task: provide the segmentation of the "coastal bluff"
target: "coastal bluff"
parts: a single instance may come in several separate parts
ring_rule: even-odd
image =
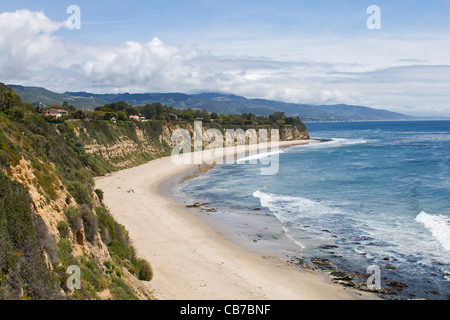
[[[172,133],[179,129],[186,129],[190,134],[192,147],[194,143],[194,127],[192,123],[184,122],[144,122],[102,123],[101,128],[97,127],[95,123],[89,122],[79,122],[74,129],[76,133],[82,140],[85,153],[96,160],[94,170],[101,174],[136,166],[161,157],[170,155],[172,149],[178,142],[172,140]],[[235,130],[243,130],[246,134],[246,145],[251,141],[258,141],[260,131],[265,130],[268,134],[267,140],[271,141],[271,130],[278,130],[280,141],[310,140],[309,133],[304,123],[292,125],[232,126],[222,126],[212,123],[202,123],[202,133],[204,141],[203,146],[206,147],[214,138],[210,133],[213,128],[222,133],[224,147],[230,134],[226,131]]]

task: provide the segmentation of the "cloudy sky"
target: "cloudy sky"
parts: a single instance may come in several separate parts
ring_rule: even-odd
[[[266,1],[262,0],[173,0],[159,1],[131,0],[73,0],[67,1],[5,0],[0,3],[0,82],[43,87],[57,92],[84,91],[100,93],[133,92],[175,92],[194,93],[210,91],[239,94],[250,98],[262,98],[301,103],[326,104],[347,103],[386,109],[413,115],[435,115],[450,116],[450,0],[417,1],[413,0],[317,0],[313,1],[293,0]],[[366,9],[371,5],[377,5],[381,10],[381,29],[368,29],[367,21],[371,15]],[[71,4],[80,7],[81,29],[68,29],[66,21],[72,15],[66,11]]]

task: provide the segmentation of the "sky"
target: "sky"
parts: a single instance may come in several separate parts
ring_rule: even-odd
[[[419,116],[450,116],[450,0],[417,1],[413,0],[317,0],[313,1],[293,0],[266,1],[262,0],[176,0],[156,1],[132,0],[9,1],[3,0],[0,4],[0,82],[43,87],[56,92],[75,91],[106,93],[181,92],[185,93],[218,92],[298,103],[325,104],[352,104],[384,109]],[[74,13],[66,9],[75,4],[80,10],[80,29],[69,28],[66,22]],[[379,29],[369,29],[366,21],[372,22],[374,11],[366,11],[371,4],[380,8]]]

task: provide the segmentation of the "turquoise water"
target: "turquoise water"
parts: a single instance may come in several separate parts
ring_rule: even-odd
[[[396,122],[307,123],[312,138],[331,139],[331,141],[280,149],[278,174],[271,176],[261,176],[259,165],[243,164],[221,165],[196,179],[191,180],[183,186],[183,192],[189,197],[201,198],[217,208],[240,211],[261,207],[276,217],[290,239],[297,244],[304,257],[320,257],[330,259],[334,267],[341,270],[365,273],[369,265],[380,265],[383,288],[390,281],[395,280],[408,284],[390,298],[410,298],[449,299],[450,291],[450,121],[410,121]],[[333,249],[324,249],[323,245],[333,245]]]

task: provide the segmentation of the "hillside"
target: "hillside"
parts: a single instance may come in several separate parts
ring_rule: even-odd
[[[298,116],[305,121],[344,121],[367,120],[396,120],[413,119],[413,117],[385,110],[375,109],[361,106],[343,105],[317,105],[289,103],[271,100],[257,99],[248,99],[244,97],[229,94],[211,93],[194,94],[190,95],[181,93],[152,93],[132,94],[128,93],[118,94],[95,94],[83,92],[66,92],[62,94],[52,92],[42,88],[9,85],[16,93],[23,97],[25,102],[36,104],[40,102],[46,104],[61,104],[66,101],[78,108],[87,109],[93,109],[104,104],[122,101],[135,106],[149,104],[157,102],[180,109],[204,109],[210,112],[222,113],[226,114],[253,113],[257,115],[269,115],[279,111],[291,116]]]
[[[98,106],[103,105],[109,102],[108,100],[104,100],[100,98],[96,98],[91,96],[81,96],[83,95],[72,96],[69,94],[63,94],[50,91],[44,88],[38,87],[25,87],[17,85],[8,85],[8,87],[12,88],[16,94],[21,97],[23,102],[30,103],[36,105],[40,103],[48,106],[51,105],[61,105],[65,101],[81,109],[92,109]]]
[[[54,121],[33,112],[34,107],[22,102],[19,96],[10,96],[8,88],[0,83],[0,299],[16,300],[25,299],[39,300],[60,299],[112,299],[117,300],[152,299],[152,294],[144,283],[152,278],[151,265],[137,255],[124,227],[115,222],[108,209],[102,202],[103,190],[94,190],[93,178],[99,174],[114,171],[126,166],[136,165],[167,153],[158,135],[152,135],[151,126],[140,132],[132,122],[114,125],[108,121],[68,121],[64,119]],[[76,266],[80,269],[81,285],[79,290],[72,290],[68,286],[69,275],[68,271],[70,266]],[[100,150],[92,150],[93,146],[109,149],[109,156],[102,155]]]
[[[66,299],[151,299],[151,293],[140,280],[150,281],[153,275],[149,263],[139,258],[133,248],[126,230],[113,219],[108,210],[102,203],[102,190],[94,190],[93,178],[96,174],[95,164],[100,162],[84,151],[84,137],[80,135],[78,124],[51,124],[38,115],[9,115],[0,112],[0,279],[0,299],[31,299],[35,300]],[[81,290],[69,290],[68,281],[68,266],[79,266],[81,276]],[[94,132],[101,132],[101,128],[94,128]]]
[[[152,295],[145,283],[152,280],[151,261],[142,260],[135,251],[125,228],[116,222],[102,201],[103,191],[94,188],[94,177],[122,169],[133,167],[159,157],[170,155],[174,143],[170,134],[179,127],[193,132],[192,122],[183,120],[169,121],[167,114],[173,109],[158,104],[142,110],[149,112],[156,108],[154,116],[162,120],[139,122],[129,121],[127,111],[136,112],[130,105],[118,104],[110,107],[124,107],[120,110],[96,111],[91,113],[92,119],[80,120],[73,118],[80,110],[69,113],[69,118],[54,119],[38,113],[37,108],[24,102],[7,87],[0,83],[0,299],[31,299],[35,300],[66,299],[151,299]],[[250,125],[256,129],[280,129],[280,140],[306,139],[310,137],[305,126],[299,119],[287,118],[278,113],[277,117],[258,119],[269,124]],[[69,266],[79,266],[81,274],[81,287],[78,291],[68,288]],[[214,122],[205,123],[204,129],[215,128],[223,131],[236,125],[222,126]],[[120,112],[125,120],[110,121],[109,116]],[[243,121],[240,117],[225,118],[228,122],[232,119]],[[194,115],[187,111],[190,118]]]

